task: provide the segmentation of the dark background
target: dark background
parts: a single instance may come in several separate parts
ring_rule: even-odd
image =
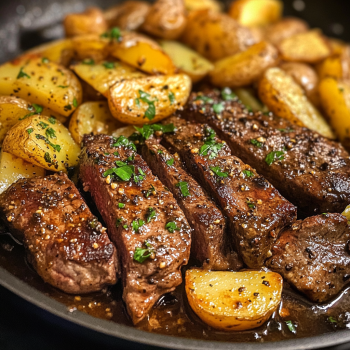
[[[147,350],[156,348],[114,339],[66,322],[32,305],[0,286],[0,350],[40,350],[101,349],[105,350],[116,349],[127,349]],[[118,2],[117,0],[85,1],[73,0],[69,1],[47,0],[0,0],[0,63],[13,58],[22,51],[44,42],[52,40],[63,35],[63,31],[60,22],[65,13],[82,11],[86,5],[96,4],[105,8]],[[308,21],[311,27],[320,27],[326,35],[350,41],[349,0],[285,0],[285,14],[300,17]],[[343,345],[332,349],[337,350],[350,349],[350,345]]]

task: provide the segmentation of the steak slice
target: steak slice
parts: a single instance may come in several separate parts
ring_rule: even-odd
[[[180,154],[189,171],[218,203],[227,219],[231,234],[231,238],[237,251],[247,266],[251,268],[263,267],[265,259],[271,255],[270,249],[282,230],[292,224],[296,218],[296,208],[281,196],[277,190],[267,181],[256,173],[251,167],[245,164],[237,157],[231,156],[226,144],[214,137],[213,131],[208,125],[192,124],[175,116],[166,121],[173,123],[178,130],[172,135],[164,133],[163,142],[167,147]],[[211,139],[214,146],[206,147]]]
[[[92,214],[73,183],[69,179],[66,174],[59,173],[51,176],[28,179],[20,179],[0,195],[0,216],[15,237],[24,243],[30,262],[44,281],[68,293],[81,294],[100,290],[107,285],[115,284],[117,280],[117,264],[116,251],[109,239],[105,229]]]
[[[84,148],[81,153],[80,176],[85,189],[90,191],[99,211],[106,222],[111,240],[118,248],[121,260],[124,287],[123,298],[125,302],[130,316],[135,324],[142,320],[161,295],[173,291],[182,281],[180,268],[188,262],[191,244],[190,227],[183,213],[176,202],[173,196],[151,172],[144,160],[135,151],[135,145],[122,137],[117,139],[104,135],[85,136],[83,142]],[[118,169],[114,178],[104,172],[114,169]],[[175,224],[175,230],[168,229]],[[133,172],[128,174],[128,169]]]
[[[292,285],[307,296],[311,300],[317,302],[323,302],[327,301],[337,294],[344,286],[348,281],[350,277],[350,256],[348,250],[348,242],[350,238],[350,231],[346,218],[340,214],[323,214],[325,215],[314,216],[301,221],[297,221],[292,227],[284,232],[278,240],[272,250],[273,256],[267,261],[267,265],[270,269],[279,273]]]
[[[225,218],[210,197],[206,194],[202,188],[183,168],[178,156],[170,153],[154,139],[149,139],[141,147],[141,154],[154,173],[161,181],[173,194],[184,213],[192,229],[192,233],[191,256],[203,263],[203,268],[211,270],[239,270],[243,265],[237,254],[232,248],[232,242],[227,239]],[[178,184],[186,182],[190,194],[184,196]]]
[[[219,137],[226,141],[234,154],[245,162],[253,167],[269,181],[289,200],[298,207],[298,213],[303,217],[329,212],[342,212],[350,202],[350,160],[349,155],[339,143],[326,139],[317,133],[306,128],[295,125],[286,120],[276,117],[271,114],[255,113],[249,113],[237,100],[231,101],[224,101],[218,92],[213,91],[206,95],[206,100],[199,94],[192,94],[186,109],[182,113],[186,118],[209,124],[217,132]],[[221,104],[225,110],[220,114],[216,114],[213,109],[214,104]]]

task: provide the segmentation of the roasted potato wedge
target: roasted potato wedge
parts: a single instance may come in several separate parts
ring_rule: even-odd
[[[45,176],[45,169],[42,168],[27,162],[22,159],[15,156],[2,150],[0,154],[0,194],[6,190],[9,186],[21,178],[29,178],[37,176]]]
[[[331,48],[319,30],[312,30],[307,32],[298,34],[285,39],[279,44],[278,43],[278,48],[281,54],[283,59],[287,61],[292,61],[310,63],[316,63],[328,57],[332,54]]]
[[[280,67],[283,70],[288,74],[292,76],[295,81],[303,88],[308,98],[314,105],[318,107],[320,103],[318,93],[318,88],[317,90],[319,80],[316,72],[313,67],[307,64],[295,62],[286,62],[280,65]]]
[[[261,42],[252,46],[245,51],[215,62],[214,68],[210,73],[210,78],[212,83],[217,86],[235,88],[250,85],[259,78],[260,78],[266,69],[277,65],[278,61],[278,51],[270,44],[266,42]]]
[[[111,55],[130,65],[147,73],[154,74],[160,73],[163,74],[172,74],[175,72],[176,68],[170,57],[163,51],[159,44],[143,35],[136,33],[130,32],[128,33],[124,33],[120,42],[113,42],[110,47]]]
[[[213,0],[184,0],[185,5],[186,9],[188,12],[196,10],[208,9],[219,12],[222,11],[223,6],[222,5],[219,1]]]
[[[270,68],[265,73],[262,79],[260,80],[258,89],[260,99],[268,108],[271,111],[278,116],[289,120],[298,125],[305,126],[310,129],[316,131],[326,137],[333,139],[335,138],[331,128],[317,109],[310,103],[301,87],[294,81],[292,77],[279,68]]]
[[[110,39],[102,37],[98,35],[93,34],[84,35],[75,37],[71,39],[73,44],[75,57],[78,60],[86,60],[87,62],[91,61],[95,62],[99,62],[105,60],[109,55],[109,49]]]
[[[226,14],[206,9],[202,10],[192,11],[188,17],[186,28],[182,37],[182,41],[206,58],[210,60],[215,61],[235,54],[245,50],[250,46],[256,43],[256,40],[249,28],[243,27],[232,18]]]
[[[183,0],[157,0],[152,6],[146,17],[142,27],[144,31],[152,35],[160,38],[165,39],[171,40],[176,39],[181,35],[186,25],[186,21],[185,6]]]
[[[25,60],[21,59],[6,63],[0,67],[0,95],[14,95],[28,100],[28,102],[38,104],[49,109],[58,114],[64,116],[69,116],[78,106],[82,100],[82,94],[80,82],[71,71],[53,62],[46,62],[40,58],[36,58]]]
[[[186,292],[189,303],[194,312],[206,323],[212,327],[224,331],[238,331],[256,328],[262,325],[272,314],[280,304],[283,285],[283,278],[278,274],[273,272],[255,271],[230,272],[222,271],[209,271],[196,269],[186,270]]]
[[[144,22],[147,15],[151,7],[150,3],[143,1],[132,1],[130,0],[118,5],[111,7],[104,12],[105,21],[106,20],[109,27],[118,27],[123,30],[127,30],[131,31],[136,30],[140,28]]]
[[[109,92],[109,88],[122,80],[139,78],[147,76],[134,68],[122,62],[105,62],[98,64],[96,64],[90,61],[86,62],[83,61],[71,67],[72,69],[79,77],[85,81],[95,89],[106,97],[108,97]]]
[[[277,22],[281,17],[283,10],[283,5],[282,1],[276,0],[236,0],[232,2],[229,11],[229,15],[238,21],[241,25],[249,27],[264,26],[273,23]]]
[[[69,126],[69,130],[73,138],[77,144],[80,144],[83,138],[84,134],[111,134],[111,132],[117,128],[122,126],[111,114],[109,110],[107,101],[103,102],[87,102],[80,105],[73,115],[70,120]]]
[[[319,86],[319,91],[321,103],[323,108],[329,117],[330,123],[344,146],[350,152],[350,82],[338,80],[330,77],[328,77],[321,80]]]
[[[264,107],[259,100],[255,97],[254,92],[254,90],[250,88],[237,88],[232,91],[238,96],[238,97],[241,102],[246,106],[248,110],[251,110],[255,112],[258,111],[263,111]]]
[[[152,124],[169,116],[186,103],[191,91],[191,80],[187,75],[181,74],[176,75],[154,76],[123,81],[113,86],[110,90],[108,99],[110,110],[113,116],[121,122],[127,124],[137,125],[142,124]]]
[[[67,128],[57,120],[39,115],[34,115],[15,124],[7,133],[2,146],[4,151],[12,154],[30,163],[52,171],[67,171],[67,168],[77,165],[80,148],[73,139]]]
[[[308,24],[304,21],[298,18],[287,17],[282,19],[276,23],[272,24],[265,28],[265,39],[274,45],[278,45],[284,40],[298,34],[307,32],[309,29]]]
[[[159,42],[162,48],[169,56],[172,60],[177,68],[182,72],[190,76],[193,83],[197,82],[203,78],[214,68],[213,64],[200,55],[196,52],[184,45],[176,41],[164,40]]]
[[[340,55],[333,56],[326,59],[317,65],[317,72],[320,79],[327,77],[333,77],[339,79],[350,79],[350,48],[345,48]]]
[[[119,138],[121,136],[127,137],[127,138],[131,136],[136,131],[134,127],[135,126],[128,125],[130,126],[125,126],[117,129],[112,132],[112,136],[116,138]]]
[[[107,30],[108,26],[103,13],[99,8],[93,7],[89,7],[85,12],[81,13],[72,13],[67,15],[64,20],[64,26],[65,32],[67,37],[71,37],[76,36],[87,34],[101,34]]]

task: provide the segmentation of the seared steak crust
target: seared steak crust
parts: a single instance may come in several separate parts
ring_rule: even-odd
[[[30,261],[40,276],[48,283],[68,293],[86,293],[101,290],[104,286],[116,283],[117,265],[116,251],[109,239],[105,229],[92,214],[74,185],[65,174],[59,173],[51,176],[19,180],[0,196],[0,212],[1,218],[7,225],[16,238],[24,242]]]
[[[309,216],[326,212],[342,212],[350,200],[350,162],[349,155],[339,143],[327,139],[313,131],[293,124],[286,120],[276,117],[271,114],[249,113],[237,100],[231,101],[224,101],[216,91],[205,95],[212,98],[211,104],[198,99],[198,94],[193,93],[186,108],[182,113],[186,118],[209,124],[217,132],[219,137],[226,141],[235,155],[253,167],[269,181],[289,200],[298,207],[298,213],[303,217]],[[276,160],[270,166],[266,160],[267,156],[274,151],[282,151],[284,159]],[[221,103],[226,108],[220,116],[213,111],[213,103]]]
[[[161,295],[171,291],[182,282],[180,267],[188,263],[191,242],[189,225],[183,213],[177,204],[173,196],[151,172],[144,160],[131,149],[124,147],[114,147],[115,139],[105,135],[85,136],[83,142],[84,148],[81,153],[80,176],[85,189],[90,191],[99,211],[106,222],[111,240],[117,245],[121,260],[124,288],[123,297],[130,316],[135,324],[142,320]],[[144,178],[136,183],[134,176],[127,181],[114,181],[103,175],[107,170],[116,167],[116,161],[121,161],[132,165],[135,170],[135,175],[145,174]],[[134,253],[141,248],[148,249],[149,257],[143,262],[134,261]],[[178,229],[171,233],[165,226],[170,222],[175,223]],[[151,208],[156,212],[150,218]]]
[[[246,265],[251,268],[258,268],[263,266],[265,259],[271,255],[270,249],[282,230],[292,224],[296,218],[296,208],[281,196],[275,188],[267,181],[256,173],[253,169],[231,154],[225,143],[216,157],[210,157],[210,150],[206,156],[199,154],[205,140],[204,130],[208,130],[208,125],[192,124],[174,116],[166,121],[172,123],[178,128],[174,135],[165,134],[163,140],[167,147],[180,154],[189,171],[218,203],[226,217],[235,247]],[[217,170],[226,174],[221,177]],[[217,143],[223,142],[216,138]]]
[[[225,232],[226,228],[225,219],[216,205],[208,195],[196,181],[186,172],[182,166],[178,156],[170,153],[154,139],[148,139],[141,148],[141,154],[154,173],[173,194],[184,213],[192,229],[192,233],[191,256],[203,263],[204,269],[217,270],[239,270],[242,266],[242,262],[235,251],[229,248],[233,245],[227,239]],[[184,182],[188,183],[189,195],[185,197],[178,186],[179,182]]]
[[[288,282],[313,301],[318,302],[323,302],[327,301],[337,294],[344,286],[348,281],[350,277],[350,257],[347,245],[350,238],[350,230],[346,218],[339,214],[327,214],[308,218],[302,221],[298,221],[288,230],[283,233],[273,248],[273,255],[267,262],[267,266],[276,272],[280,273]]]

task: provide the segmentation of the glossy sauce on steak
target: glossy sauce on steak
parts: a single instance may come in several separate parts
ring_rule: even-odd
[[[342,212],[350,202],[350,160],[349,155],[339,143],[329,140],[315,132],[303,127],[292,124],[288,121],[274,116],[270,113],[249,113],[237,99],[230,101],[222,99],[219,92],[212,91],[204,96],[202,93],[193,93],[186,108],[181,114],[186,118],[209,124],[230,147],[234,155],[253,167],[270,182],[289,200],[298,207],[298,213],[302,218],[325,212]],[[213,110],[214,104],[220,104],[223,108],[223,112],[218,114]]]
[[[267,262],[267,266],[272,270],[281,274],[288,282],[313,301],[318,302],[323,302],[327,301],[340,292],[350,279],[350,257],[348,246],[350,235],[350,230],[347,220],[343,215],[337,214],[325,214],[298,221],[288,230],[284,232],[274,246],[272,251],[273,255]]]
[[[227,218],[232,242],[246,265],[251,268],[263,267],[265,259],[271,255],[270,249],[283,229],[292,224],[296,218],[296,208],[281,196],[277,190],[267,181],[259,175],[249,166],[236,157],[230,155],[230,151],[226,144],[215,136],[212,129],[208,125],[194,124],[177,117],[172,117],[166,121],[172,123],[178,128],[174,135],[164,134],[163,143],[172,150],[179,153],[189,171],[209,193],[213,196]]]
[[[86,191],[90,191],[99,211],[106,222],[111,240],[116,244],[120,257],[124,288],[123,297],[130,315],[134,324],[140,322],[163,294],[173,291],[182,281],[180,267],[188,263],[191,242],[190,227],[184,215],[173,196],[153,174],[143,159],[135,152],[136,148],[124,138],[126,144],[116,143],[116,139],[105,135],[84,137],[80,163],[80,177]],[[114,172],[110,169],[119,169]],[[175,225],[176,229],[171,229]]]
[[[117,280],[117,264],[116,251],[109,239],[105,229],[92,214],[73,183],[65,174],[59,173],[51,176],[28,179],[20,179],[15,183],[0,196],[0,212],[1,218],[7,225],[12,234],[25,245],[28,259],[44,281],[68,293],[80,294],[101,290],[104,286],[115,284]]]
[[[232,248],[232,243],[227,239],[225,218],[212,200],[196,181],[186,172],[182,166],[178,156],[170,153],[155,139],[149,139],[141,147],[141,154],[154,173],[173,194],[184,213],[192,229],[192,235],[191,256],[202,263],[205,269],[214,270],[239,270],[243,265],[241,260]],[[185,182],[189,192],[184,194],[178,185]]]

